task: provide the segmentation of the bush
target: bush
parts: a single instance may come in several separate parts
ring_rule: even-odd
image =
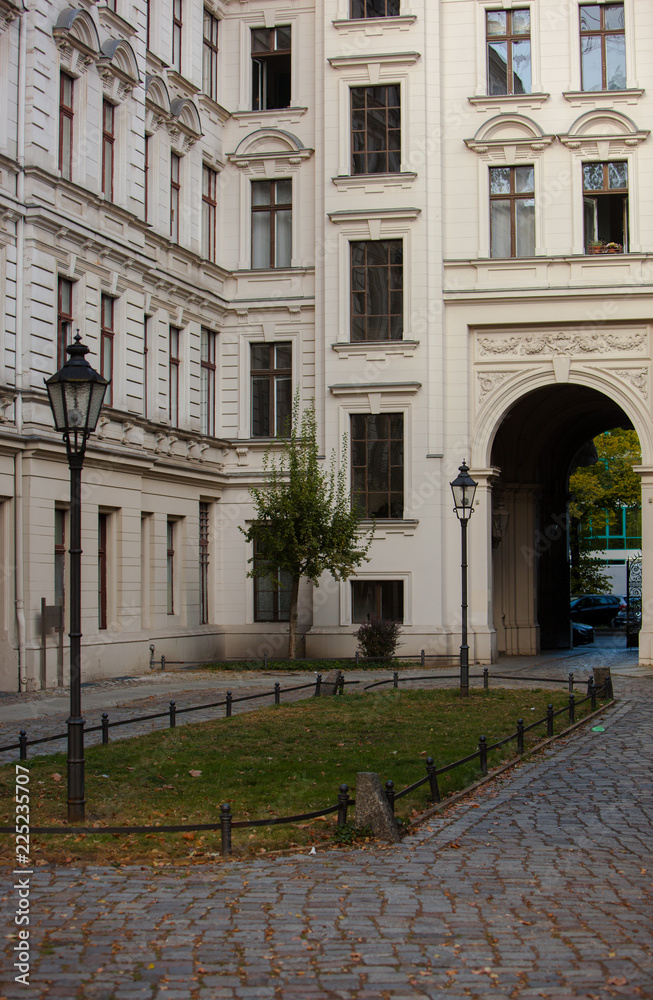
[[[400,627],[397,622],[375,618],[361,625],[356,634],[360,651],[364,657],[374,657],[393,656],[399,643]]]

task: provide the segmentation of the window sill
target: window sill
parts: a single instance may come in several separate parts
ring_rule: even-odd
[[[269,125],[272,120],[276,120],[282,122],[292,122],[297,121],[307,112],[308,108],[304,106],[298,107],[291,107],[279,109],[261,110],[248,110],[232,112],[231,117],[241,125],[241,127],[245,127],[255,124],[265,124]]]
[[[563,97],[574,106],[590,105],[594,106],[598,103],[599,107],[611,106],[615,104],[635,104],[644,93],[644,89],[632,88],[632,89],[604,91],[581,91],[563,92]]]
[[[362,190],[366,193],[379,193],[388,188],[411,188],[418,175],[413,172],[397,172],[395,173],[363,174],[355,175],[341,175],[332,177],[332,181],[338,190]]]
[[[376,35],[387,31],[398,30],[407,30],[416,22],[416,15],[400,15],[387,17],[338,19],[332,22],[334,28],[345,35],[352,32],[362,32],[366,35]]]
[[[412,356],[421,342],[414,340],[383,340],[381,341],[340,342],[330,345],[339,357],[346,358],[353,357],[360,358],[364,357],[367,361],[383,359],[388,355],[402,355],[408,357]]]
[[[231,113],[207,94],[202,93],[198,95],[198,101],[201,107],[206,108],[207,111],[214,113],[221,125],[231,117]]]
[[[414,535],[419,524],[419,519],[398,519],[378,519],[374,522],[370,519],[363,520],[361,523],[362,528],[369,530],[374,523],[375,525],[374,540],[380,540],[390,535],[397,535],[410,536]]]
[[[469,103],[475,106],[479,112],[484,112],[488,110],[514,107],[515,105],[519,107],[539,108],[551,95],[547,93],[530,93],[532,94],[502,95],[481,95],[468,97]]]

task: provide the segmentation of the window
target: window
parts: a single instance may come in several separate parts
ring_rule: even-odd
[[[400,12],[400,0],[351,0],[351,10],[350,17],[354,19],[398,16]]]
[[[67,359],[66,349],[72,342],[72,298],[73,282],[59,277],[58,282],[58,310],[57,333],[57,365],[60,369]]]
[[[359,580],[351,582],[352,602],[352,623],[362,623],[375,619],[380,619],[398,622],[403,622],[404,613],[403,608],[403,581],[376,581]]]
[[[403,413],[385,413],[373,415],[351,415],[352,478],[352,500],[360,506],[368,518],[403,518],[404,494]]]
[[[505,11],[491,10],[486,12],[488,95],[531,93],[530,9],[526,8]]]
[[[150,198],[150,168],[151,146],[151,137],[146,135],[144,143],[144,221],[149,224]]]
[[[292,195],[292,180],[277,180],[275,181],[252,181],[252,268],[278,268],[289,267],[291,263]]]
[[[98,629],[107,629],[107,524],[109,515],[105,513],[99,513],[98,520]]]
[[[199,502],[199,624],[207,624],[209,620],[208,595],[209,543],[209,504],[205,502]]]
[[[151,329],[152,317],[148,316],[144,316],[143,325],[143,353],[142,360],[143,382],[143,397],[142,410],[144,418],[148,416],[149,378],[149,353],[151,338]]]
[[[180,358],[179,354],[180,338],[180,329],[171,325],[169,328],[169,416],[171,425],[174,427],[178,426],[179,412],[179,374]]]
[[[266,622],[289,621],[290,606],[292,586],[292,575],[287,571],[276,567],[272,577],[254,577],[254,620],[258,622]],[[254,549],[254,557],[255,561],[259,566],[263,561],[258,557],[255,544]]]
[[[623,161],[583,164],[584,227],[585,245],[586,252],[619,252],[627,250],[628,236],[628,178],[627,163]]]
[[[216,256],[216,228],[217,206],[217,171],[203,165],[202,208],[202,256],[211,261],[215,262]]]
[[[403,330],[403,240],[378,241],[352,241],[350,245],[351,279],[351,320],[350,341],[402,340]]]
[[[182,68],[182,0],[173,0],[172,48],[172,68],[181,74]]]
[[[168,518],[166,535],[167,541],[166,565],[167,599],[167,614],[172,615],[175,613],[175,602],[174,598],[175,576],[174,572],[175,552],[174,546],[175,542],[175,522]]]
[[[582,91],[593,91],[620,90],[626,88],[625,37],[624,6],[622,2],[617,4],[589,4],[580,6],[581,85]]]
[[[113,386],[111,381],[113,376],[113,352],[114,330],[114,298],[102,294],[101,301],[101,340],[100,363],[100,374],[109,381],[105,397],[105,402],[108,406],[113,404]]]
[[[252,29],[252,110],[268,110],[286,108],[290,106],[291,92],[291,30],[290,26]]]
[[[65,570],[66,548],[66,511],[62,509],[55,509],[54,516],[54,604],[63,606],[65,602]]]
[[[171,153],[171,160],[170,189],[170,237],[175,243],[179,242],[179,219],[180,197],[180,164],[181,158],[178,154]]]
[[[152,20],[151,13],[152,0],[145,0],[146,18],[146,48],[148,51],[151,47],[151,22]]]
[[[535,249],[534,173],[533,166],[490,167],[490,257],[512,257],[533,256]]]
[[[204,9],[203,34],[203,92],[217,102],[218,90],[218,19],[209,12]]]
[[[102,191],[106,198],[113,201],[114,156],[114,144],[115,140],[114,127],[114,106],[107,101],[103,101],[103,122],[102,145]]]
[[[400,171],[401,151],[401,134],[400,85],[390,85],[388,86],[360,87],[351,88],[351,174],[391,173]]]
[[[289,435],[292,398],[292,346],[288,343],[276,344],[251,344],[251,395],[252,403],[251,432],[253,437],[284,437]]]
[[[201,359],[200,412],[202,433],[211,436],[215,435],[215,398],[216,376],[216,350],[217,334],[202,327],[201,334],[201,348],[200,355]]]
[[[68,180],[72,180],[73,127],[74,109],[73,100],[74,82],[72,78],[64,73],[60,73],[59,134],[59,159],[58,166],[62,176]]]

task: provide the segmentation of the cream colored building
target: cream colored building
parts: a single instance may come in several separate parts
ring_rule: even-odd
[[[646,594],[652,593],[653,439],[651,432],[651,142],[653,10],[647,0],[591,4],[553,0],[327,0],[313,5],[296,0],[117,0],[103,4],[0,0],[0,92],[7,112],[0,123],[0,261],[4,330],[0,376],[0,535],[4,549],[0,596],[0,684],[5,691],[55,685],[68,675],[51,630],[42,659],[41,605],[66,604],[69,477],[62,440],[54,432],[42,380],[61,367],[65,346],[78,328],[94,366],[112,379],[112,393],[86,455],[83,502],[83,678],[147,671],[151,650],[177,660],[283,652],[285,599],[247,578],[249,552],[239,529],[253,513],[247,488],[261,479],[262,456],[282,425],[293,392],[315,401],[325,457],[348,436],[351,485],[378,520],[370,560],[353,581],[302,590],[301,625],[307,655],[352,654],[356,621],[373,612],[403,619],[403,651],[456,654],[460,641],[460,534],[448,486],[465,458],[479,486],[470,532],[470,648],[475,660],[569,644],[565,490],[569,472],[592,435],[623,422],[634,425],[642,444],[644,592],[641,662],[653,662]],[[618,247],[600,254],[589,243],[599,238]]]

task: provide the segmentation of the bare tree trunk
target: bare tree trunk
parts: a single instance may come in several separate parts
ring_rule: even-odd
[[[300,576],[294,576],[292,584],[291,598],[289,616],[288,647],[288,659],[296,659],[296,654],[297,625],[298,613],[298,600]]]

